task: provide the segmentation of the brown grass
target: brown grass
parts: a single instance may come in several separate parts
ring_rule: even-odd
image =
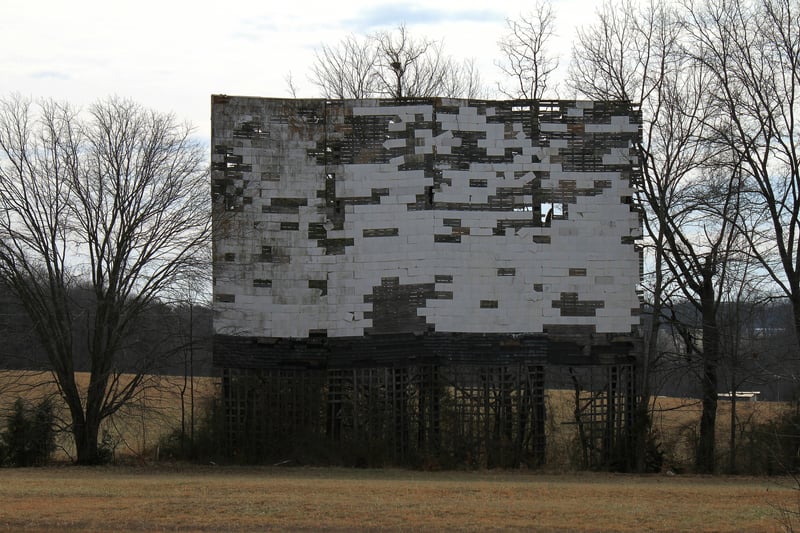
[[[798,492],[771,479],[718,477],[646,476],[591,474],[553,476],[516,472],[463,472],[431,473],[394,470],[356,470],[309,468],[162,467],[135,468],[82,468],[74,467],[4,470],[0,487],[0,528],[19,531],[148,531],[377,530],[414,531],[420,530],[635,531],[782,531],[779,508],[797,508]]]
[[[655,399],[655,408],[653,414],[653,426],[656,431],[669,466],[680,468],[690,468],[693,463],[695,450],[699,433],[699,421],[702,408],[699,399],[659,397]],[[745,450],[746,434],[754,429],[756,425],[772,421],[793,408],[789,402],[739,401],[736,407],[737,452],[740,464],[752,450]],[[718,468],[726,469],[730,450],[731,410],[731,401],[719,401],[717,408],[716,434]]]
[[[134,457],[140,459],[156,459],[159,439],[170,432],[181,429],[183,423],[187,435],[190,430],[191,411],[190,390],[187,386],[184,390],[184,378],[180,376],[147,376],[145,385],[135,398],[102,425],[100,437],[107,435],[117,457]],[[36,403],[47,395],[57,395],[57,390],[50,372],[0,371],[0,428],[4,425],[6,415],[18,396]],[[195,420],[199,420],[206,400],[214,396],[219,384],[219,379],[197,376],[194,380]],[[57,460],[70,460],[74,455],[74,444],[68,430],[59,432],[58,442],[59,450],[56,456]],[[56,409],[60,427],[66,428],[69,421],[68,413],[63,403],[57,398]],[[80,385],[85,387],[90,377],[85,373],[76,373]],[[122,375],[122,380],[129,380],[131,376]]]
[[[665,467],[680,471],[691,469],[698,437],[701,408],[700,400],[690,398],[660,397],[653,398],[652,413],[652,423],[661,450],[665,456]],[[574,392],[567,390],[548,390],[547,395],[547,469],[557,471],[570,470],[576,467],[580,452],[576,427],[573,423]],[[738,401],[736,421],[738,446],[743,440],[743,433],[752,430],[755,424],[761,424],[775,419],[793,407],[789,402]],[[730,447],[729,442],[731,423],[731,401],[718,401],[716,428],[718,465],[722,469],[727,468]],[[740,459],[744,452],[739,450]]]
[[[337,530],[410,530],[643,531],[783,531],[786,517],[781,511],[800,509],[800,493],[790,480],[745,477],[645,476],[574,473],[555,476],[525,472],[413,472],[397,470],[355,470],[312,468],[268,468],[164,466],[163,464],[138,467],[7,469],[0,471],[0,530],[47,531],[104,531],[179,530],[186,531]],[[114,438],[118,455],[136,456],[145,466],[156,456],[158,438],[180,427],[182,377],[153,377],[149,389],[103,428]],[[658,398],[655,421],[671,463],[690,462],[700,408],[695,400]],[[571,471],[577,452],[570,391],[548,391],[548,471]],[[7,406],[19,395],[34,399],[55,391],[47,375],[0,372],[0,406]],[[779,415],[787,405],[760,402],[739,404],[740,423],[762,422]],[[725,454],[730,404],[720,401],[718,428],[721,454]],[[197,406],[214,393],[217,381],[202,377],[195,382]],[[65,456],[69,458],[69,439],[65,436]]]
[[[182,419],[181,406],[184,406],[183,421],[185,430],[189,433],[190,409],[188,388],[181,394],[184,383],[183,376],[149,376],[146,388],[133,401],[104,424],[101,435],[105,432],[111,440],[117,458],[132,457],[139,461],[155,460],[159,453],[158,443],[163,436],[181,429]],[[665,467],[685,472],[691,469],[698,431],[701,408],[698,399],[659,397],[654,400],[653,424],[665,456]],[[579,466],[580,446],[577,437],[577,429],[573,422],[574,392],[569,390],[548,390],[547,395],[547,472],[573,471]],[[34,400],[56,392],[51,376],[45,372],[0,371],[0,426],[14,400],[20,396]],[[737,421],[740,430],[751,428],[754,423],[762,423],[775,418],[791,407],[788,403],[768,402],[739,402]],[[730,402],[720,401],[718,406],[717,427],[718,462],[721,468],[725,469],[729,449],[728,438],[730,427]],[[205,402],[218,392],[219,379],[200,377],[195,379],[195,420],[199,422]],[[56,458],[69,460],[74,454],[71,436],[65,431],[59,438],[60,453]],[[60,413],[65,428],[67,421],[67,414],[62,405]],[[78,374],[79,382],[86,384],[89,375]]]

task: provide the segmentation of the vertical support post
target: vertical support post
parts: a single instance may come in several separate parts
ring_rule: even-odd
[[[531,426],[532,436],[532,453],[535,465],[540,466],[545,463],[546,453],[546,446],[545,419],[546,415],[545,392],[545,382],[544,367],[539,365],[528,367],[528,374],[531,382],[532,396],[531,402],[532,406],[532,422]]]
[[[341,440],[341,423],[342,395],[341,370],[330,370],[328,373],[328,381],[327,385],[328,389],[327,408],[327,434],[330,439],[337,442]]]

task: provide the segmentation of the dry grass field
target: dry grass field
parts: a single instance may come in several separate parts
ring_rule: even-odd
[[[665,459],[665,467],[679,471],[691,469],[698,436],[701,407],[699,400],[691,398],[658,397],[653,400],[652,421],[653,427]],[[551,390],[547,392],[548,439],[547,457],[548,469],[559,471],[574,469],[578,450],[576,429],[572,422],[574,407],[574,392],[565,390]],[[773,420],[793,407],[788,402],[738,401],[736,411],[737,440],[744,441],[743,435],[757,424]],[[718,462],[721,468],[726,468],[730,448],[729,439],[731,424],[731,402],[719,400],[716,427]],[[740,449],[739,456],[744,455]]]
[[[800,511],[800,491],[791,479],[657,474],[644,476],[575,472],[576,441],[571,391],[548,391],[548,466],[541,472],[511,471],[433,472],[296,467],[240,467],[194,466],[157,462],[159,438],[181,427],[181,406],[188,417],[189,395],[182,377],[153,377],[149,389],[106,425],[118,459],[129,465],[91,468],[63,466],[35,469],[0,469],[0,531],[314,531],[395,530],[478,531],[491,530],[570,531],[786,531],[786,525],[800,529],[799,523],[789,523],[786,511]],[[653,420],[671,470],[689,465],[701,408],[695,399],[657,398]],[[46,374],[0,372],[0,406],[8,407],[18,395],[36,399],[55,391]],[[789,405],[765,402],[738,404],[738,424],[743,427],[779,416]],[[730,403],[720,401],[718,421],[720,462],[727,453]],[[196,410],[215,390],[216,380],[201,378],[195,381]],[[62,439],[61,459],[70,459],[69,438]]]
[[[153,377],[149,389],[110,421],[105,429],[114,445],[116,458],[129,465],[91,468],[64,466],[35,469],[0,469],[0,531],[275,531],[430,530],[473,531],[496,530],[554,531],[785,531],[788,524],[786,512],[800,510],[800,491],[793,480],[782,478],[671,475],[663,474],[643,476],[575,472],[576,437],[570,391],[548,391],[548,466],[541,472],[514,471],[432,472],[296,467],[242,467],[196,466],[156,462],[159,438],[181,427],[181,407],[188,411],[189,394],[182,377]],[[654,420],[670,468],[678,472],[690,463],[700,409],[695,399],[657,398]],[[47,375],[0,372],[0,407],[7,408],[19,394],[34,400],[54,391]],[[738,424],[744,427],[779,416],[789,405],[756,401],[738,404]],[[721,464],[727,452],[730,404],[720,401],[718,433]],[[217,382],[202,377],[195,382],[195,401],[199,413],[204,399],[213,395]],[[69,438],[63,437],[60,459],[70,459]]]
[[[156,460],[159,453],[158,443],[163,436],[180,429],[183,420],[185,430],[189,432],[190,414],[190,389],[182,376],[149,376],[147,388],[124,409],[108,420],[103,429],[114,449],[115,457],[122,460],[131,459],[141,463]],[[698,399],[659,397],[655,399],[653,421],[665,460],[665,467],[679,471],[690,469],[697,437],[701,408]],[[574,393],[568,390],[548,390],[547,395],[547,472],[559,472],[575,470],[580,452],[576,427],[573,423]],[[15,399],[20,396],[35,400],[56,391],[49,374],[13,371],[0,371],[0,428]],[[788,403],[768,402],[739,402],[737,409],[737,426],[741,434],[755,424],[773,419],[791,407]],[[730,431],[730,402],[719,401],[717,422],[719,464],[724,466],[729,449],[728,438]],[[194,379],[195,419],[199,420],[206,401],[217,393],[219,382],[215,378],[200,377]],[[68,461],[72,455],[70,435],[63,433],[59,440],[59,459]],[[87,375],[79,374],[80,381],[88,379]],[[66,422],[66,414],[62,409],[61,417]]]
[[[556,476],[517,472],[414,472],[391,469],[366,470],[323,468],[165,467],[140,467],[5,469],[0,475],[0,529],[11,531],[218,531],[470,531],[513,530],[536,531],[654,531],[775,532],[784,530],[780,509],[797,509],[798,492],[790,488],[787,480],[748,478],[678,476],[638,476],[582,473]]]
[[[104,434],[116,458],[144,461],[157,459],[159,440],[167,434],[181,429],[183,422],[186,433],[190,432],[191,410],[191,383],[184,380],[184,376],[148,376],[145,387],[130,403],[106,421],[101,431],[101,439]],[[0,429],[4,426],[6,417],[16,398],[21,397],[36,402],[47,396],[56,394],[57,390],[50,374],[45,372],[0,371]],[[194,383],[195,420],[200,419],[205,401],[217,393],[218,379],[196,376]],[[74,456],[71,436],[65,430],[59,434],[56,459],[68,461]],[[58,417],[62,426],[66,427],[68,416],[65,406],[60,401],[56,403]],[[84,385],[88,382],[88,374],[78,373],[78,381]],[[131,376],[122,376],[123,381]]]

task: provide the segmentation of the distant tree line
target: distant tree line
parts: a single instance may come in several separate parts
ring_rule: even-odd
[[[185,371],[185,353],[191,345],[194,351],[194,372],[196,376],[212,376],[211,353],[211,338],[212,334],[211,309],[207,302],[193,303],[191,311],[187,302],[164,302],[158,301],[147,308],[132,327],[133,332],[116,362],[117,370],[123,373],[151,372],[155,374],[181,376]],[[35,334],[33,323],[16,295],[5,285],[0,282],[0,332],[5,340],[0,349],[0,369],[29,370],[48,370],[50,365],[47,355]],[[74,366],[76,372],[87,372],[91,369],[85,346],[86,324],[77,324],[76,329],[76,342],[85,344],[78,349]],[[88,288],[74,287],[70,300],[76,304],[90,297]]]

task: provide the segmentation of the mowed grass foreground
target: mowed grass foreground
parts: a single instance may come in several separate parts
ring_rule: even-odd
[[[355,470],[332,468],[149,466],[145,467],[56,467],[36,469],[5,469],[0,472],[0,528],[11,531],[345,531],[383,530],[406,531],[474,531],[497,530],[555,531],[783,531],[780,509],[797,509],[799,495],[788,480],[769,478],[675,476],[644,476],[586,473],[567,475],[546,475],[523,472],[419,472],[399,470]]]

